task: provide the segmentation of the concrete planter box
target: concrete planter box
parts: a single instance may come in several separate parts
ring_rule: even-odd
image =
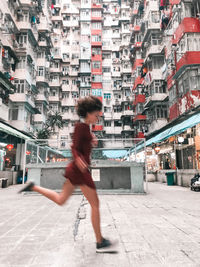
[[[99,160],[97,161],[93,161],[91,167],[91,173],[95,182],[97,189],[106,189],[104,190],[124,189],[129,190],[134,193],[144,193],[144,163],[126,162],[109,161],[103,160]],[[57,163],[35,164],[29,164],[25,167],[28,169],[28,180],[34,181],[35,183],[44,187],[56,190],[60,190],[63,184],[66,180],[63,176],[67,163],[68,162],[55,162]],[[96,175],[93,174],[96,173]]]

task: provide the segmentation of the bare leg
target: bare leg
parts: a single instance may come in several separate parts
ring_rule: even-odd
[[[99,204],[99,200],[95,189],[93,189],[85,185],[84,186],[80,186],[80,188],[84,195],[87,199],[91,206],[91,218],[92,224],[96,237],[96,241],[99,243],[101,243],[102,239],[102,236],[100,226],[100,217]]]
[[[38,192],[39,193],[53,201],[59,205],[63,205],[71,195],[73,192],[75,188],[75,186],[71,184],[71,183],[68,178],[64,185],[63,184],[62,192],[60,193],[58,193],[52,190],[48,189],[35,185],[32,187],[32,191]]]

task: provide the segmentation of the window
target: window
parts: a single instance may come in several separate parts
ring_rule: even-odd
[[[114,106],[113,110],[114,110],[115,113],[119,113],[123,111],[122,110],[121,106]]]
[[[193,70],[190,70],[189,72],[190,82],[190,86],[191,90],[200,90],[200,71],[198,75],[198,70],[196,69]]]
[[[92,42],[101,42],[101,35],[92,35]]]
[[[173,105],[176,101],[176,86],[175,85],[171,87],[169,91],[169,101],[170,105]]]
[[[69,53],[63,53],[63,58],[64,60],[69,59]]]
[[[92,95],[95,96],[102,96],[102,89],[92,89]]]
[[[152,33],[151,38],[151,44],[153,45],[157,45],[161,44],[162,40],[162,36],[161,33]]]
[[[21,56],[20,58],[19,56],[19,61],[16,66],[17,69],[25,69],[26,67],[26,57]]]
[[[18,40],[19,44],[23,45],[21,44],[27,44],[27,34],[21,34],[18,38]]]
[[[114,126],[117,127],[121,127],[122,126],[122,122],[120,121],[114,121]]]
[[[159,11],[152,11],[151,14],[151,21],[154,23],[160,23],[160,15]]]
[[[151,85],[150,91],[150,95],[152,95],[156,93],[166,93],[166,87],[164,83],[162,82],[164,81],[159,80],[155,80]]]
[[[101,17],[101,11],[99,10],[92,10],[92,16],[95,17]]]
[[[103,73],[107,73],[111,72],[111,68],[109,67],[103,67]]]
[[[44,67],[39,66],[37,69],[37,76],[44,76],[45,72],[45,71]]]
[[[111,121],[105,121],[104,124],[105,127],[111,127]]]
[[[90,94],[90,89],[81,89],[80,92],[80,96],[83,97],[91,95]]]
[[[17,108],[13,108],[9,110],[9,120],[18,120],[18,108],[16,107]]]
[[[92,68],[95,69],[100,69],[101,65],[101,62],[99,61],[93,61],[92,64]]]
[[[167,106],[165,105],[159,105],[155,107],[156,111],[156,117],[157,119],[162,118],[168,118]]]
[[[92,50],[92,56],[99,55],[101,55],[101,48],[99,47],[93,47]]]
[[[101,29],[102,27],[101,22],[93,22],[92,25],[92,29]]]
[[[105,59],[111,59],[111,54],[109,53],[103,53],[102,58]]]
[[[102,82],[102,75],[93,75],[92,78],[92,82]]]
[[[24,80],[17,80],[17,78],[14,82],[16,87],[16,93],[25,93],[25,87],[26,81]]]
[[[158,69],[159,69],[163,66],[164,62],[164,57],[157,56],[153,57],[153,61],[152,59],[153,63],[153,68]]]
[[[111,99],[111,93],[104,93],[104,99]]]

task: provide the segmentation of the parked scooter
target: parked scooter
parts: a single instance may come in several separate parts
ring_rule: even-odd
[[[192,191],[200,191],[200,174],[195,174],[195,175],[191,180],[191,185],[190,186]]]

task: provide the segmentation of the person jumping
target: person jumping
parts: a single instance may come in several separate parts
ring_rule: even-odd
[[[90,173],[89,169],[92,146],[95,146],[98,142],[94,134],[90,132],[90,125],[94,125],[98,120],[100,113],[102,109],[102,103],[97,97],[91,96],[79,100],[76,107],[77,113],[84,122],[80,122],[76,123],[73,136],[73,140],[71,148],[73,159],[71,163],[67,166],[64,174],[66,181],[63,186],[61,193],[58,193],[52,190],[41,187],[36,185],[32,182],[30,182],[22,189],[18,192],[21,193],[27,191],[34,191],[39,193],[53,201],[59,205],[63,205],[69,198],[72,194],[76,186],[79,186],[82,192],[87,199],[91,207],[91,218],[92,224],[96,238],[96,252],[108,252],[113,250],[114,243],[107,239],[102,236],[100,224],[100,216],[99,199],[97,194],[95,185]]]

